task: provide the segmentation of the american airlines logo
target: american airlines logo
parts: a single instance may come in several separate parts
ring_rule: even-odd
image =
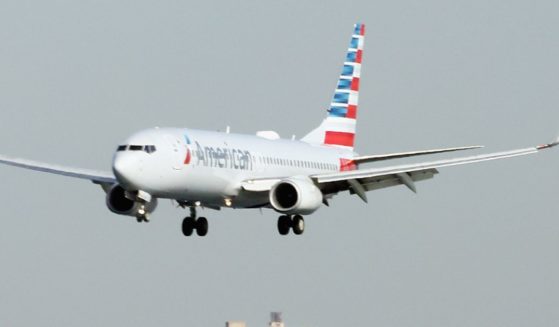
[[[195,149],[196,160],[196,164],[208,167],[214,167],[247,170],[252,170],[253,168],[252,162],[253,162],[251,153],[249,151],[224,147],[218,147],[202,146],[197,142],[195,142],[196,150]],[[189,156],[191,150],[187,149],[187,159]]]

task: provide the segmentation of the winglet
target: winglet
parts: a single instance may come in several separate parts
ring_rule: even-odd
[[[559,145],[559,137],[553,142],[537,146],[536,148],[539,150],[555,147],[555,146]]]

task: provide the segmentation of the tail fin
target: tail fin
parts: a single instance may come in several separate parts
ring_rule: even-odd
[[[361,65],[364,40],[365,28],[365,24],[354,24],[354,30],[340,77],[329,109],[327,118],[323,121],[321,125],[301,139],[307,143],[340,147],[353,151],[355,135]]]

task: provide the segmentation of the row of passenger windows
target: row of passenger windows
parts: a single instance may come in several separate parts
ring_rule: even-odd
[[[313,161],[285,159],[281,158],[264,156],[258,156],[260,164],[272,165],[281,166],[287,166],[313,169],[334,170],[334,171],[339,168],[334,164]],[[121,145],[117,147],[117,151],[143,151],[147,153],[154,153],[158,149],[153,145]]]
[[[260,164],[272,165],[281,166],[288,166],[304,168],[309,168],[329,170],[334,170],[334,171],[338,169],[337,165],[329,163],[301,160],[293,160],[274,157],[269,157],[267,156],[263,157],[259,157]]]
[[[118,146],[117,151],[143,151],[147,153],[152,153],[156,152],[156,147],[153,145],[122,145]]]

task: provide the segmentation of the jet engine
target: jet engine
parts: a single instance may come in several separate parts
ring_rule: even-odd
[[[319,188],[314,184],[310,178],[301,176],[302,177],[294,177],[282,180],[274,185],[270,191],[269,195],[269,199],[272,206],[276,211],[287,214],[311,214],[319,208],[323,201],[323,195]]]
[[[106,194],[106,204],[110,211],[120,215],[137,216],[139,210],[142,204],[140,202],[131,200],[126,197],[125,191],[120,185],[116,184],[109,188]],[[152,213],[157,206],[157,199],[153,198],[150,202],[145,203],[144,206],[145,213]]]

